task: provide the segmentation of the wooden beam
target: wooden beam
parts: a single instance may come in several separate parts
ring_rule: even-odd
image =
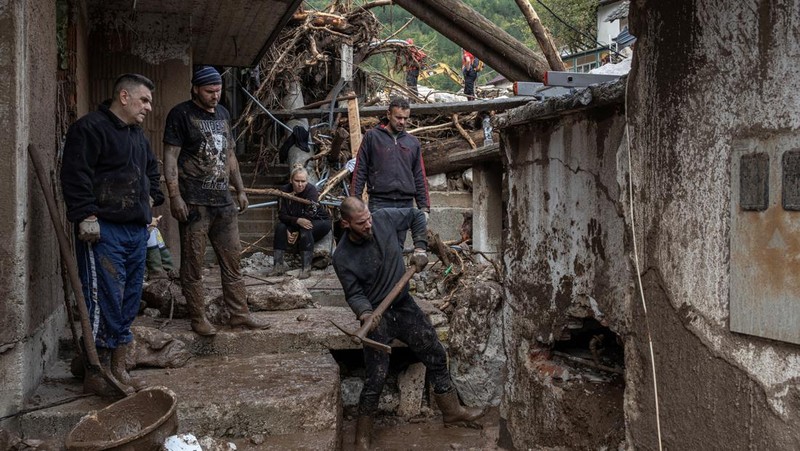
[[[411,110],[412,116],[433,115],[443,115],[450,116],[455,113],[460,113],[480,111],[502,111],[518,107],[536,100],[533,96],[516,96],[514,97],[458,102],[419,104],[411,104]],[[311,110],[276,110],[271,112],[276,118],[285,119],[316,118],[330,113],[330,109],[315,109]],[[385,115],[387,107],[382,105],[359,108],[360,117],[381,117]],[[333,109],[333,113],[349,113],[348,108],[337,107]]]
[[[547,61],[504,30],[490,21],[460,0],[394,0],[397,4],[461,47],[466,49],[511,81],[542,81],[548,68]]]
[[[358,98],[352,98],[347,101],[347,107],[349,130],[351,154],[355,159],[357,156],[359,147],[360,147],[362,139],[360,113],[358,106]]]
[[[455,165],[473,165],[476,163],[495,160],[499,160],[501,158],[500,147],[499,143],[495,143],[475,149],[464,150],[453,152],[447,155],[447,161]]]
[[[536,39],[548,63],[551,70],[556,71],[565,71],[566,69],[562,60],[549,32],[542,24],[539,17],[529,0],[516,0],[531,29],[532,33]]]

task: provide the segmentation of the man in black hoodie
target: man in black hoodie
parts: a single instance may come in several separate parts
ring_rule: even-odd
[[[405,271],[401,249],[393,243],[397,232],[411,228],[415,249],[412,262],[420,271],[427,263],[426,221],[422,211],[411,208],[384,208],[372,214],[359,197],[349,197],[341,203],[342,224],[346,231],[333,255],[333,266],[344,291],[347,302],[362,324],[372,323],[368,338],[387,345],[395,338],[402,340],[426,367],[426,379],[433,385],[435,401],[442,412],[445,425],[475,426],[474,422],[484,414],[483,409],[462,407],[448,373],[446,352],[430,322],[410,294],[408,283],[382,316],[373,315],[374,310],[402,277]],[[388,371],[390,361],[389,354],[364,346],[366,378],[360,397],[356,432],[355,449],[360,450],[370,449],[373,416],[377,411],[380,396]]]
[[[100,362],[122,385],[131,391],[143,388],[145,383],[129,375],[125,366],[126,354],[133,339],[130,327],[139,311],[146,258],[147,228],[152,219],[151,207],[165,202],[160,187],[160,176],[156,159],[141,127],[145,117],[152,109],[152,91],[155,85],[146,77],[136,74],[125,74],[117,79],[110,104],[102,104],[99,109],[84,116],[69,128],[64,148],[61,175],[62,188],[67,210],[67,218],[75,224],[77,262]],[[84,391],[105,396],[115,396],[115,391],[97,372],[89,371],[84,381]]]
[[[351,194],[360,198],[365,187],[369,196],[369,207],[372,212],[387,207],[402,208],[412,208],[416,199],[416,206],[427,215],[430,211],[430,203],[428,187],[419,139],[405,131],[406,123],[410,116],[410,106],[407,100],[400,98],[393,98],[388,107],[387,116],[380,125],[370,130],[365,134],[358,152],[351,184]],[[404,244],[407,230],[397,231],[401,249]]]

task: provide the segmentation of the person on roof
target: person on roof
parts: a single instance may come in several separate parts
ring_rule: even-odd
[[[482,66],[481,62],[470,52],[463,48],[462,57],[462,72],[464,79],[464,94],[467,96],[468,100],[475,100],[475,83],[477,79],[478,73],[481,70]]]
[[[409,90],[418,95],[418,87],[417,89],[419,74],[421,69],[424,65],[424,61],[427,56],[423,51],[414,45],[414,40],[410,38],[407,39],[408,51],[406,54],[405,66],[406,76],[406,84]]]

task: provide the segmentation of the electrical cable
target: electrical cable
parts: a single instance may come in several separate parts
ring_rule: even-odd
[[[542,6],[555,18],[564,25],[573,31],[584,37],[587,37],[592,43],[608,49],[609,51],[614,53],[617,57],[624,58],[626,57],[615,50],[614,50],[608,45],[603,44],[596,40],[596,38],[586,33],[579,30],[567,22],[559,16],[556,13],[540,0],[536,1]]]
[[[647,312],[647,307],[642,283],[640,266],[638,255],[636,232],[634,214],[634,203],[632,174],[632,159],[631,142],[628,118],[628,90],[630,77],[625,80],[625,95],[624,99],[625,119],[625,132],[627,144],[628,162],[628,183],[630,211],[630,218],[633,248],[635,269],[638,283],[640,297],[645,318],[653,381],[656,423],[657,429],[658,447],[659,451],[662,451],[662,444],[659,401],[657,386],[656,371],[652,338],[649,318]]]

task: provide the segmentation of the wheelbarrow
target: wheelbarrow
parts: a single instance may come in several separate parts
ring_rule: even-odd
[[[83,417],[80,421],[69,433],[66,440],[67,451],[96,451],[105,450],[128,451],[159,451],[168,437],[177,433],[178,423],[176,406],[178,401],[175,393],[164,387],[149,387],[114,403],[100,410],[91,412]]]

